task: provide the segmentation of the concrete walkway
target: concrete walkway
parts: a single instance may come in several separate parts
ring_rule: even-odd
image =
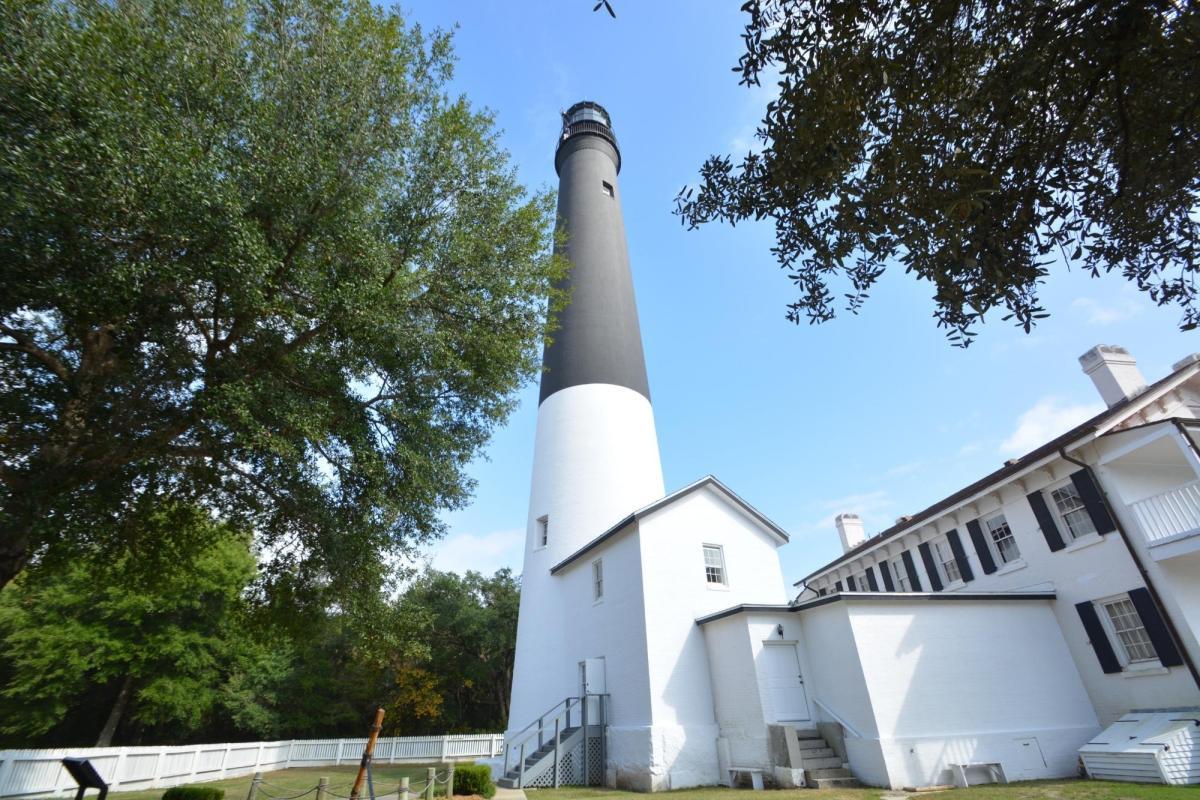
[[[527,800],[525,792],[521,789],[509,789],[497,786],[493,800]]]

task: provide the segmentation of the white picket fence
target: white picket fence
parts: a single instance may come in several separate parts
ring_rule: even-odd
[[[143,790],[220,779],[292,767],[358,764],[367,741],[366,738],[169,746],[125,747],[0,751],[0,798],[61,795],[75,792],[75,784],[59,763],[64,756],[88,758],[108,783],[111,791]],[[472,734],[419,737],[378,738],[373,763],[427,763],[495,757],[503,753],[503,734]]]

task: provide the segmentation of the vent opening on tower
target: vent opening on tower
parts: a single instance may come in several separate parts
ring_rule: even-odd
[[[606,181],[602,181],[602,189],[605,194],[610,197],[615,197],[614,188],[611,184]]]

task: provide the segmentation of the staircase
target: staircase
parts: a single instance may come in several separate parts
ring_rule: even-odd
[[[843,762],[817,730],[796,730],[801,757],[801,765],[804,770],[805,779],[809,787],[819,789],[857,787],[861,785],[851,772],[843,766]]]
[[[605,753],[604,746],[608,694],[589,694],[582,697],[566,698],[523,729],[508,737],[505,744],[504,775],[497,780],[497,786],[510,789],[599,784],[603,782]]]

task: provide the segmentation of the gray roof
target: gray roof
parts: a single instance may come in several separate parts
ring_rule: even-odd
[[[556,574],[608,540],[627,530],[632,523],[706,486],[710,486],[722,493],[738,508],[766,529],[784,544],[789,540],[787,533],[775,523],[752,506],[712,475],[708,475],[645,506],[631,513],[550,569],[551,574]]]
[[[1019,592],[954,592],[950,593],[916,592],[845,592],[832,594],[789,605],[741,604],[697,618],[694,623],[701,625],[741,613],[770,612],[796,612],[836,602],[874,601],[905,602],[924,600],[935,602],[963,602],[1038,601],[1055,600],[1056,592]]]

